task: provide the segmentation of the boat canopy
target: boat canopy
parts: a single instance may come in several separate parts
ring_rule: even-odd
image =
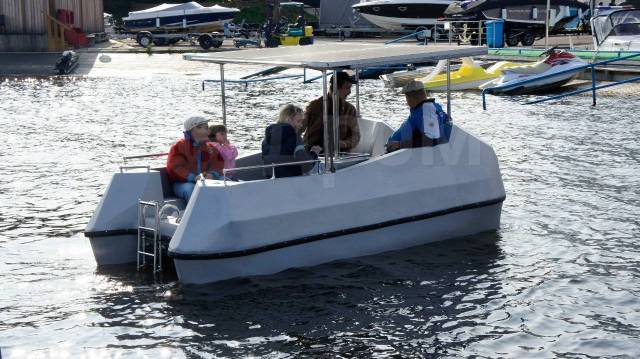
[[[609,36],[615,36],[636,35],[640,34],[640,10],[636,9],[616,9],[612,11],[598,11],[592,21],[592,26],[598,45],[599,45]]]
[[[192,1],[187,3],[179,4],[174,4],[164,3],[160,5],[147,9],[139,11],[130,12],[129,15],[136,14],[143,14],[156,12],[167,11],[175,11],[194,10],[203,8],[203,6],[196,2]]]
[[[454,46],[438,45],[430,46],[401,44],[395,45],[352,43],[332,43],[330,44],[317,44],[313,46],[299,47],[257,49],[210,54],[185,54],[184,59],[194,61],[201,61],[222,64],[245,64],[274,65],[295,68],[306,68],[318,70],[353,69],[361,69],[379,66],[416,63],[463,57],[484,55],[488,53],[487,47],[471,46]]]
[[[166,3],[144,10],[129,12],[129,16],[125,19],[130,20],[145,18],[152,16],[160,16],[161,14],[165,16],[169,15],[186,14],[196,14],[204,12],[209,13],[232,11],[238,12],[240,10],[233,8],[228,8],[217,5],[209,7],[205,7],[194,1],[181,4],[174,4]]]

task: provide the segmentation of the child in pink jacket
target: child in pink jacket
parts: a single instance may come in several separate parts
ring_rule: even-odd
[[[227,134],[227,128],[223,125],[212,125],[209,129],[209,138],[213,145],[218,151],[224,160],[224,168],[226,169],[235,168],[235,160],[238,155],[238,151],[236,147],[228,141]],[[226,177],[231,177],[235,174],[232,172],[228,172]]]

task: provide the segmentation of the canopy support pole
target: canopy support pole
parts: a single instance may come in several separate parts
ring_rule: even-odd
[[[549,47],[549,32],[550,18],[549,20],[550,14],[550,0],[547,0],[546,8],[545,27],[545,49],[546,51]]]
[[[334,149],[333,158],[339,158],[340,146],[340,130],[339,107],[338,84],[338,77],[337,75],[338,71],[334,69],[332,79],[333,80],[332,87],[332,111],[333,133],[333,139]],[[334,163],[332,158],[331,172],[335,172],[335,168]]]
[[[449,57],[446,61],[447,71],[447,114],[450,120],[452,118],[451,115],[451,70],[450,61]]]
[[[222,103],[222,114],[223,124],[226,128],[226,117],[227,119],[226,112],[226,104],[225,85],[224,68],[224,64],[220,64],[221,91]]]
[[[328,114],[328,98],[327,71],[323,70],[322,72],[323,86],[323,139],[324,137],[323,143],[324,159],[325,157],[324,172],[326,173],[329,169],[330,156],[329,153],[329,130],[328,123],[329,125]]]
[[[359,118],[361,117],[360,110],[360,97],[359,78],[359,70],[357,67],[355,70],[356,90],[356,103],[357,117]]]

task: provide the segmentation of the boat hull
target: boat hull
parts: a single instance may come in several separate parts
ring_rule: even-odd
[[[446,0],[435,1],[415,2],[410,2],[396,1],[392,2],[386,1],[369,2],[354,5],[353,9],[357,11],[367,20],[380,27],[391,30],[414,29],[419,26],[434,25],[437,18],[442,16],[445,10],[451,2]]]
[[[90,237],[90,242],[95,259],[98,266],[118,265],[132,263],[136,263],[137,243],[137,234],[124,234],[122,235],[105,236],[95,237]]]
[[[482,86],[483,87],[502,86],[499,88],[490,91],[494,94],[511,95],[515,95],[548,91],[562,86],[573,80],[578,74],[578,72],[575,73],[561,74],[550,78],[542,79],[539,81],[533,81],[525,84],[521,84],[526,80],[530,80],[530,78],[525,78],[519,81],[513,81],[511,84],[498,82],[492,85],[493,81]]]
[[[216,258],[202,259],[183,257],[173,258],[180,282],[190,284],[201,284],[239,277],[273,274],[291,268],[312,266],[337,260],[370,255],[422,245],[429,243],[499,229],[503,197],[493,201],[464,209],[455,210],[448,213],[441,213],[425,219],[416,219],[402,224],[385,226],[376,229],[364,230],[351,234],[332,237],[246,255],[240,255],[230,258]]]
[[[153,17],[129,20],[124,20],[124,26],[129,32],[146,31],[156,31],[160,30],[167,31],[174,31],[187,29],[193,31],[209,31],[222,29],[226,23],[232,21],[237,12],[232,11],[227,12],[223,12],[203,14],[197,14],[184,16],[180,15],[176,16]]]
[[[268,180],[222,184],[218,181],[206,181],[197,185],[185,210],[182,219],[169,244],[168,253],[174,260],[181,281],[187,283],[203,283],[249,275],[271,274],[288,268],[311,266],[339,259],[369,255],[477,233],[498,228],[500,221],[500,211],[505,195],[497,159],[491,147],[454,125],[449,142],[433,147],[407,148],[344,167],[333,173]],[[392,129],[385,127],[384,133],[379,133],[381,141],[386,142]],[[369,132],[365,127],[361,133]]]
[[[480,86],[497,77],[497,76],[493,77],[489,77],[482,79],[477,80],[467,81],[452,82],[450,87],[451,91],[478,90]],[[440,85],[435,86],[431,86],[427,83],[424,88],[428,91],[437,92],[447,92],[447,87],[445,84],[444,86]]]

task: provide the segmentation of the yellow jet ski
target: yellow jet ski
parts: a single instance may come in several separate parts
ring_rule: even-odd
[[[501,76],[503,69],[523,65],[517,63],[502,61],[498,62],[486,69],[483,68],[470,57],[462,58],[462,64],[458,70],[451,72],[451,91],[470,90],[476,90],[482,85]],[[441,73],[446,65],[446,61],[438,63],[433,72],[429,75],[423,78],[419,78],[416,80],[424,82],[426,90],[436,92],[447,91],[447,77],[446,73]]]

